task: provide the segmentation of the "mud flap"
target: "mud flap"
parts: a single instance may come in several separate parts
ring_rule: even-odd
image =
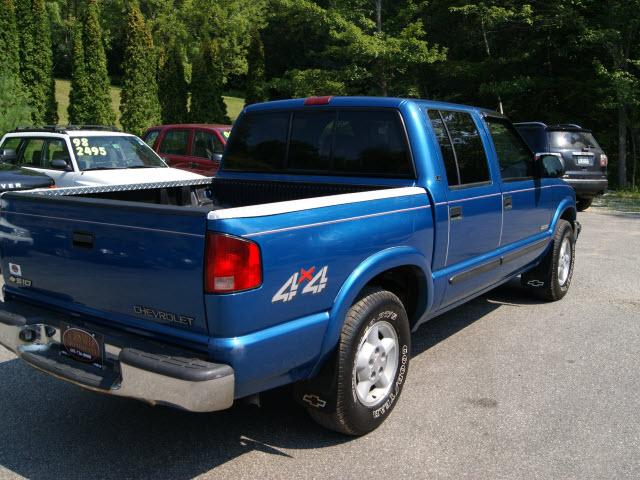
[[[296,402],[307,408],[313,408],[328,413],[336,412],[337,396],[337,384],[336,357],[336,353],[333,353],[330,358],[322,368],[319,374],[311,379],[299,382],[294,385],[293,391]]]

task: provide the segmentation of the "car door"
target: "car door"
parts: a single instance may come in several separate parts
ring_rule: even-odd
[[[498,117],[486,116],[486,125],[490,132],[494,151],[498,161],[500,171],[503,207],[503,225],[500,245],[504,246],[514,244],[514,248],[519,248],[519,242],[534,238],[549,229],[555,212],[554,189],[554,180],[537,178],[534,171],[534,156],[522,138],[508,120]]]
[[[190,152],[193,132],[191,129],[177,128],[175,129],[171,128],[164,131],[161,136],[158,148],[158,154],[167,162],[169,166],[186,170],[191,170],[190,165]]]
[[[500,238],[501,222],[501,196],[500,185],[496,178],[495,167],[486,154],[488,141],[478,126],[479,119],[468,112],[461,111],[427,110],[440,149],[443,171],[446,175],[448,185],[447,200],[449,214],[447,250],[444,267],[440,274],[446,276],[447,286],[441,306],[444,307],[464,298],[496,282],[500,273],[500,259],[494,257]]]
[[[73,170],[73,166],[67,144],[66,140],[62,138],[46,138],[31,137],[26,138],[21,148],[20,157],[21,166],[31,168],[40,172],[54,179],[56,186],[62,187],[75,185],[75,180],[78,176]],[[56,169],[51,166],[51,162],[56,159],[61,159],[65,161],[69,167],[69,170],[60,169]]]
[[[207,176],[212,176],[216,174],[219,168],[224,146],[218,137],[214,132],[203,129],[195,129],[193,143],[190,159],[190,170],[196,173]]]

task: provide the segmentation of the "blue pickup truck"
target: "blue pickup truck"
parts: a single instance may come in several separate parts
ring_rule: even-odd
[[[233,129],[218,178],[146,185],[83,187],[2,194],[0,230],[5,301],[0,310],[0,342],[36,369],[91,390],[199,412],[227,409],[236,400],[291,383],[296,396],[318,423],[345,434],[362,435],[379,426],[393,409],[405,383],[411,356],[411,332],[428,320],[519,275],[525,288],[549,302],[564,297],[571,282],[579,226],[573,189],[560,180],[563,165],[556,154],[533,154],[506,118],[495,112],[460,105],[407,99],[314,97],[253,105],[245,109]]]

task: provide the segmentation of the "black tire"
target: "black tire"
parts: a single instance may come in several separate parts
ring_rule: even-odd
[[[576,202],[576,207],[579,212],[580,212],[584,211],[590,207],[593,201],[593,198],[578,198]]]
[[[541,263],[532,270],[523,274],[521,280],[524,287],[530,290],[537,296],[548,301],[555,301],[559,300],[565,296],[571,284],[575,261],[575,234],[571,224],[567,221],[559,219],[554,236],[552,246]],[[568,257],[569,265],[562,271],[566,273],[566,278],[562,282],[559,268],[560,267],[562,246],[566,239],[570,250]]]
[[[364,294],[350,309],[346,316],[335,358],[334,379],[331,395],[335,400],[334,407],[327,411],[306,405],[311,417],[322,426],[341,433],[355,436],[367,434],[375,429],[387,418],[397,402],[407,376],[410,356],[410,330],[407,315],[402,303],[393,293],[380,289],[367,289]],[[374,398],[375,405],[366,406],[361,400],[357,391],[356,355],[360,349],[361,344],[366,344],[364,334],[368,332],[376,336],[372,329],[374,325],[381,331],[392,328],[397,338],[395,372],[388,391],[379,398]],[[390,353],[384,364],[386,369],[387,361],[393,361]],[[370,368],[376,371],[378,363],[374,363]],[[373,385],[370,392],[377,391]]]

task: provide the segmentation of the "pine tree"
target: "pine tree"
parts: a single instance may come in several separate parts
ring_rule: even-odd
[[[252,32],[247,59],[248,64],[247,81],[245,100],[246,105],[262,102],[267,100],[267,89],[265,81],[265,65],[264,48],[260,33],[257,29]]]
[[[15,8],[13,0],[0,0],[0,71],[5,75],[18,75],[20,67],[19,58],[19,41],[16,28],[15,15]]]
[[[91,107],[88,96],[88,91],[86,74],[84,66],[83,30],[82,23],[75,21],[72,36],[72,75],[68,111],[69,123],[79,125],[90,123]]]
[[[28,91],[32,108],[32,120],[34,124],[57,123],[57,105],[55,99],[55,82],[53,76],[53,58],[50,26],[44,0],[19,0],[16,16],[20,41],[20,69],[22,83]]]
[[[188,120],[188,86],[185,75],[182,50],[175,40],[164,54],[160,64],[160,68],[158,77],[159,97],[161,108],[162,123],[166,124],[183,123]]]
[[[206,41],[202,44],[200,53],[194,60],[191,87],[191,121],[198,123],[230,123],[226,110],[226,106],[222,97],[222,70],[219,53],[219,48],[216,42]]]
[[[151,33],[138,6],[134,3],[128,13],[128,20],[125,55],[123,66],[123,84],[120,109],[121,115],[121,124],[126,131],[140,135],[150,126],[160,123],[160,106],[158,98],[157,67]]]
[[[20,125],[31,123],[31,110],[28,97],[20,79],[19,42],[16,26],[14,0],[0,0],[0,135]]]
[[[112,108],[110,92],[110,82],[107,69],[107,64],[103,41],[103,35],[99,20],[99,12],[96,0],[89,0],[84,14],[82,36],[84,61],[83,66],[86,90],[77,96],[84,95],[84,98],[75,98],[81,104],[89,107],[86,111],[87,115],[82,123],[101,125],[113,125],[115,121],[115,115]]]

